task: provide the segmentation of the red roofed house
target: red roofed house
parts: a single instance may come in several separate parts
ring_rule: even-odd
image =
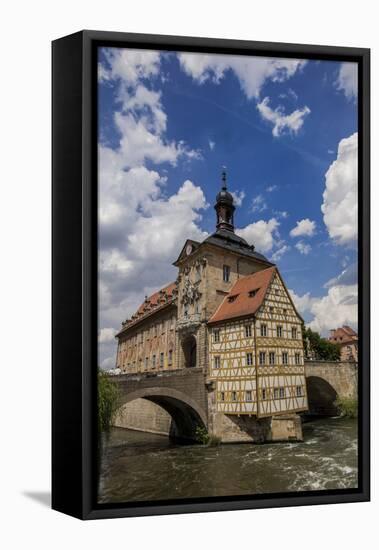
[[[117,337],[118,341],[117,366],[122,372],[131,373],[192,368],[203,369],[205,382],[209,390],[208,413],[214,433],[234,433],[241,417],[260,419],[306,410],[307,406],[301,326],[303,321],[296,310],[277,268],[234,231],[234,205],[232,196],[227,190],[225,173],[223,173],[223,186],[216,199],[215,209],[217,216],[216,231],[200,243],[188,238],[173,265],[179,269],[176,281],[147,297],[130,319],[124,321]],[[284,438],[297,429],[297,418],[289,421]]]
[[[340,349],[341,361],[358,361],[358,334],[350,327],[344,324],[344,326],[330,331],[329,341],[340,345]]]
[[[238,280],[207,323],[211,327],[210,354],[211,376],[216,382],[216,390],[217,410],[226,414],[254,414],[259,418],[280,414],[307,410],[307,405],[302,334],[302,318],[299,316],[277,268],[271,267]]]

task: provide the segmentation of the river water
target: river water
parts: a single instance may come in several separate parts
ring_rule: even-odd
[[[99,490],[99,502],[104,503],[180,498],[258,494],[276,492],[349,488],[357,487],[357,426],[355,420],[343,418],[322,418],[303,424],[304,441],[300,443],[250,444],[231,444],[209,447],[198,445],[180,445],[170,442],[167,437],[118,428],[112,430],[104,449]]]

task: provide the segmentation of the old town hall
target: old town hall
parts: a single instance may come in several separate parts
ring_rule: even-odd
[[[214,412],[215,424],[224,425],[221,431],[225,432],[225,421],[242,422],[248,419],[289,418],[299,419],[295,413],[307,410],[307,403],[302,335],[302,319],[298,313],[277,267],[234,232],[234,216],[235,208],[232,195],[227,190],[225,171],[221,189],[216,198],[216,231],[201,242],[187,240],[174,264],[178,269],[178,276],[176,280],[145,299],[134,315],[123,323],[118,335],[117,366],[124,373],[154,372],[199,367],[203,370],[206,383],[213,385],[210,407]]]

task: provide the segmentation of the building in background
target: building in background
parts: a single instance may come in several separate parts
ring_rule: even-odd
[[[341,361],[353,361],[358,362],[358,334],[350,327],[344,324],[341,328],[333,329],[330,332],[329,341],[340,345]]]

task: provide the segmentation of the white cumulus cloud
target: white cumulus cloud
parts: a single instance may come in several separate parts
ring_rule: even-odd
[[[357,98],[358,90],[358,64],[353,62],[345,62],[341,64],[338,76],[336,81],[336,85],[337,89],[343,91],[347,99],[351,99],[355,100]]]
[[[239,81],[241,87],[248,99],[259,96],[259,92],[266,81],[270,80],[274,82],[284,82],[293,76],[297,71],[302,69],[307,62],[303,60],[258,57],[246,56],[238,56],[210,54],[184,53],[178,54],[181,67],[190,76],[201,84],[209,79],[216,83],[220,82],[227,71],[231,70],[235,74]]]
[[[257,104],[257,108],[262,118],[273,125],[272,133],[274,137],[279,137],[287,131],[296,135],[303,125],[305,117],[311,113],[310,109],[306,106],[300,109],[296,109],[291,113],[285,114],[283,106],[279,106],[275,109],[273,109],[269,106],[270,101],[269,97],[265,97],[261,102]]]
[[[154,76],[158,74],[160,66],[160,55],[159,51],[149,50],[139,50],[120,48],[108,48],[103,50],[106,58],[106,64],[103,63],[99,65],[99,81],[121,80],[123,83],[132,84],[137,84],[140,80]]]
[[[237,191],[232,191],[230,192],[233,197],[234,203],[237,206],[241,206],[243,201],[245,197],[245,193],[242,189],[242,191],[235,190]]]
[[[261,212],[267,209],[267,205],[265,201],[264,197],[261,193],[252,199],[251,208],[252,212]]]
[[[314,235],[315,230],[316,226],[316,223],[308,218],[306,218],[296,222],[296,226],[290,231],[290,236],[293,237],[306,236],[310,236]]]
[[[297,295],[293,290],[290,290],[291,295],[298,310],[302,315],[307,314],[313,316],[307,324],[311,329],[316,331],[324,336],[328,336],[330,330],[344,325],[348,325],[356,329],[358,322],[358,287],[356,283],[346,284],[341,284],[349,281],[344,277],[342,272],[341,276],[336,277],[333,281],[329,281],[327,294],[320,297],[314,297],[308,292],[301,296]]]
[[[244,228],[235,230],[237,234],[246,240],[249,244],[253,244],[258,252],[266,252],[271,251],[279,239],[278,228],[280,224],[274,217],[268,221],[260,220],[254,223],[248,225]]]
[[[311,245],[307,244],[302,241],[300,241],[295,244],[295,248],[302,254],[304,255],[308,255],[310,253],[311,249]]]
[[[291,247],[288,245],[284,244],[278,248],[271,256],[271,260],[274,262],[276,262],[280,260],[285,253],[289,251]]]
[[[330,166],[325,175],[325,189],[323,195],[323,203],[321,207],[324,221],[330,236],[335,243],[341,245],[356,246],[358,223],[358,194],[357,190],[358,182],[358,134],[355,133],[349,137],[341,140],[338,146],[338,151],[337,158]]]

